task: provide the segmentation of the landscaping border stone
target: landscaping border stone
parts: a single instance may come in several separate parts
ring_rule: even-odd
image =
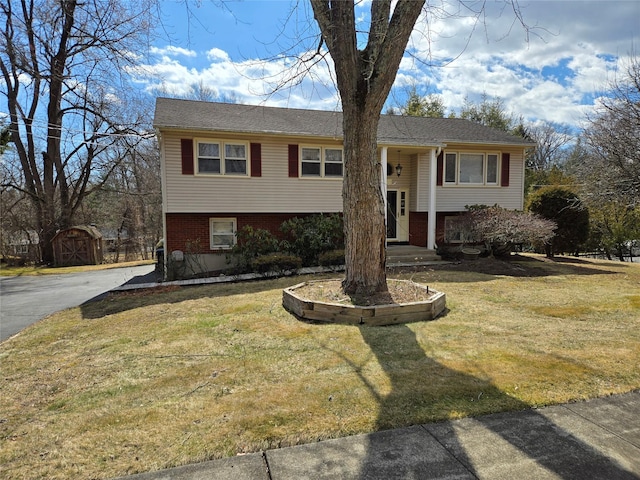
[[[284,308],[301,319],[342,324],[369,325],[375,326],[390,325],[433,320],[443,313],[446,307],[446,294],[424,287],[426,299],[422,301],[398,304],[391,304],[364,306],[341,304],[309,299],[297,294],[297,290],[311,282],[303,282],[284,289],[282,303]]]

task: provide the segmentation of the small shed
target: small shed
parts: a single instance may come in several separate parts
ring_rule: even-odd
[[[102,263],[103,259],[103,238],[101,233],[93,225],[82,225],[80,226],[75,226],[59,231],[53,238],[54,261],[56,266],[87,265],[96,265]]]

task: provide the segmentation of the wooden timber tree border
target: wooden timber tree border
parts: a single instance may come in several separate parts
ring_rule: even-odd
[[[433,320],[443,313],[446,307],[446,295],[442,292],[435,291],[425,286],[421,286],[425,291],[425,300],[407,303],[366,306],[348,305],[308,299],[295,292],[311,282],[303,282],[283,290],[283,307],[288,311],[301,319],[342,324],[381,326]],[[394,280],[400,282],[410,282],[405,280]]]

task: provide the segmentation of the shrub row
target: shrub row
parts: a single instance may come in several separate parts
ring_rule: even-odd
[[[232,254],[228,259],[228,263],[235,262],[237,271],[244,272],[252,271],[260,273],[273,272],[282,273],[295,270],[303,266],[344,264],[344,238],[342,217],[337,214],[318,214],[305,217],[296,217],[283,222],[280,227],[283,239],[279,240],[270,231],[263,229],[255,229],[250,226],[245,226],[237,232],[237,242],[232,250]]]

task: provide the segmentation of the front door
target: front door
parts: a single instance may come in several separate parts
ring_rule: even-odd
[[[408,196],[408,190],[387,190],[387,240],[394,242],[408,242],[409,238]]]

